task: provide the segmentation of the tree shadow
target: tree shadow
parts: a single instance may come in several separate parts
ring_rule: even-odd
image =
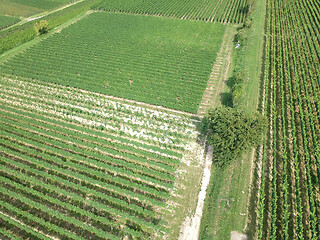
[[[199,134],[198,138],[201,139],[207,135],[208,134],[207,130],[209,122],[208,115],[207,113],[204,117],[193,117],[193,118],[195,121],[196,128],[199,133]],[[219,94],[220,98],[221,105],[225,107],[233,107],[233,99],[231,91],[229,92],[224,92]],[[234,76],[232,76],[227,79],[226,83],[230,90],[231,90],[236,83],[236,77]],[[209,114],[210,110],[210,108],[208,111]]]
[[[233,107],[232,94],[229,92],[223,92],[225,93],[220,93],[220,100],[222,105],[226,107]]]
[[[229,87],[230,91],[228,92],[220,93],[220,101],[222,105],[222,106],[229,107],[233,107],[233,99],[232,92],[231,92],[233,88],[236,83],[236,77],[234,76],[232,76],[227,79],[226,84]]]

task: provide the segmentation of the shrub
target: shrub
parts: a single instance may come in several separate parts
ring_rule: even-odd
[[[48,31],[48,22],[45,20],[41,20],[40,22],[36,22],[34,25],[35,30],[37,34],[37,35],[41,35],[47,33]]]
[[[213,146],[214,154],[214,162],[218,165],[223,167],[238,157],[246,149],[260,143],[262,139],[262,134],[267,125],[267,121],[265,117],[258,113],[252,114],[247,113],[239,109],[227,107],[222,107],[209,111],[208,116],[209,137],[208,140],[209,144]]]

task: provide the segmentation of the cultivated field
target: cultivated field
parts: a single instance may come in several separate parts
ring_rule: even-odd
[[[247,0],[200,0],[196,1],[192,0],[166,0],[164,1],[152,0],[102,0],[99,3],[93,6],[93,10],[101,10],[111,12],[124,12],[137,14],[163,16],[183,19],[209,21],[212,22],[214,21],[228,23],[240,23],[244,21],[247,13]]]
[[[8,27],[9,26],[14,24],[18,22],[20,19],[17,17],[8,16],[0,15],[0,30]]]
[[[176,177],[176,172],[183,154],[185,145],[196,134],[194,122],[190,117],[168,111],[145,107],[144,104],[133,104],[113,99],[104,95],[48,83],[48,84],[28,79],[11,79],[4,76],[1,80],[0,141],[0,171],[1,207],[0,216],[1,234],[7,236],[28,237],[32,239],[45,239],[54,237],[61,239],[121,239],[125,236],[145,239],[159,237],[167,232],[169,226],[162,220]]]
[[[180,227],[188,212],[195,210],[204,164],[203,155],[204,149],[200,142],[196,142],[198,118],[191,113],[196,113],[227,27],[219,23],[194,22],[178,19],[162,18],[121,13],[89,12],[81,15],[45,36],[40,36],[31,44],[12,51],[2,59],[0,78],[0,189],[0,238],[61,239],[161,239],[179,236]],[[10,44],[10,38],[4,38],[5,42]],[[28,28],[28,34],[32,34],[33,29]]]
[[[58,83],[101,93],[163,106],[196,114],[214,62],[221,43],[225,27],[218,23],[192,22],[175,19],[160,18],[149,16],[137,16],[125,14],[103,13],[93,13],[76,23],[44,40],[32,47],[8,60],[2,67],[3,72],[11,75],[31,78]]]
[[[0,0],[0,239],[121,239],[125,240],[152,239],[185,240],[210,239],[225,240],[241,232],[247,234],[247,239],[271,240],[280,239],[319,239],[320,227],[320,2],[313,0],[97,0],[83,0],[64,8],[59,7],[74,1],[68,0]],[[241,116],[226,126],[215,117],[207,114],[209,108],[225,108],[223,113],[241,112]],[[38,16],[48,22],[46,34],[38,35],[34,28]],[[235,146],[247,145],[239,155],[232,155],[225,146],[234,140]],[[254,134],[257,138],[248,135],[267,124],[267,132]],[[20,19],[20,23],[5,29]],[[251,118],[260,120],[249,124]],[[29,19],[23,18],[40,12]],[[238,134],[236,129],[245,129]],[[220,129],[226,130],[218,135]],[[208,144],[216,145],[213,149]]]
[[[24,16],[24,17],[41,12],[47,10],[58,7],[64,4],[72,2],[72,0],[40,0],[42,1],[34,0],[0,0],[0,14],[2,14],[14,16]]]
[[[267,140],[265,144],[263,154],[261,188],[259,202],[259,218],[258,239],[319,239],[320,205],[319,185],[320,181],[320,110],[319,106],[320,88],[320,74],[319,3],[315,1],[298,1],[268,0],[266,60],[265,83],[265,110],[270,122]]]

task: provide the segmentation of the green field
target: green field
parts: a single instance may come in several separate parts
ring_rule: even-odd
[[[67,85],[115,96],[144,102],[189,112],[196,113],[209,77],[218,50],[219,50],[225,28],[224,25],[201,22],[190,22],[174,19],[164,19],[148,16],[135,16],[126,14],[106,13],[92,13],[88,17],[53,35],[34,46],[8,60],[1,68],[3,73]]]
[[[0,31],[0,55],[7,51],[23,44],[24,43],[29,42],[37,36],[34,27],[34,23],[40,20],[28,21],[25,19],[18,24],[9,28]],[[48,31],[49,31],[61,25],[61,24],[65,24],[69,21],[82,15],[86,13],[94,3],[99,0],[83,0],[85,1],[80,1],[65,8],[58,10],[59,11],[54,11],[42,17],[41,20],[44,20],[48,22]]]
[[[59,9],[73,0],[0,0],[0,239],[42,239],[193,240],[223,240],[242,233],[249,239],[266,240],[319,239],[320,222],[320,3],[315,0],[161,0],[84,0]],[[228,106],[246,113],[263,114],[267,120],[265,132],[261,134],[261,142],[255,142],[225,166],[218,166],[217,148],[210,148],[212,123],[208,124],[206,116],[208,109]],[[39,37],[34,30],[34,23],[41,20],[48,21],[48,31]],[[231,127],[228,132],[218,140],[228,137]]]
[[[15,16],[24,16],[24,17],[41,12],[55,8],[65,4],[68,3],[72,2],[72,0],[19,0],[0,0],[0,14]]]
[[[0,15],[0,30],[6,28],[11,25],[15,24],[16,23],[20,20],[18,17],[8,16]]]
[[[0,109],[0,225],[5,234],[13,234],[19,237],[28,237],[32,239],[46,239],[45,235],[53,236],[59,239],[121,239],[125,236],[146,239],[154,239],[170,230],[165,221],[161,221],[176,178],[175,172],[179,165],[186,143],[195,132],[193,121],[189,117],[155,109],[114,100],[107,96],[53,84],[39,82],[28,79],[11,79],[3,77],[0,81],[1,96]],[[14,221],[16,219],[23,222],[23,226]]]
[[[240,23],[244,21],[247,11],[247,0],[200,0],[196,1],[192,0],[165,0],[161,1],[157,0],[101,0],[101,2],[93,6],[93,9],[114,12],[124,12],[138,14],[151,15],[164,16],[192,20],[215,21],[229,23]]]
[[[83,0],[61,9],[74,0],[0,0],[0,239],[48,239],[187,240],[226,240],[235,231],[245,233],[248,239],[266,240],[319,239],[320,228],[320,0]],[[253,147],[234,157],[229,165],[219,166],[219,145],[213,149],[207,145],[217,140],[223,149],[225,139],[231,135],[234,141],[243,137],[229,131],[235,124],[231,122],[224,135],[212,138],[214,122],[207,122],[208,109],[227,106],[243,110],[244,114],[251,113],[264,115],[267,120],[265,133],[261,133],[261,143],[255,140]],[[36,34],[34,24],[41,20],[47,21],[48,27],[43,35]],[[242,134],[250,139],[249,132],[258,125],[248,127]]]
[[[319,106],[320,92],[320,42],[318,37],[320,32],[319,23],[319,3],[315,1],[300,1],[268,0],[267,27],[265,85],[265,110],[269,120],[269,127],[266,141],[263,152],[261,181],[258,206],[258,239],[319,239],[320,227],[320,187],[320,110]]]
[[[70,2],[72,2],[72,0],[40,0],[42,1],[36,0],[9,0],[14,3],[21,4],[28,6],[34,7],[46,10],[48,10],[56,7],[67,3]]]

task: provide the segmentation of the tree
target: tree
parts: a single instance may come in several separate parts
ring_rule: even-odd
[[[209,111],[208,115],[208,121],[209,135],[208,140],[209,144],[213,146],[214,154],[214,162],[220,166],[225,166],[236,158],[240,156],[243,151],[248,148],[260,143],[262,139],[262,134],[265,130],[267,125],[267,121],[265,117],[257,113],[253,114],[249,114],[237,108],[223,107]]]
[[[45,20],[41,20],[40,22],[36,22],[34,25],[35,30],[37,34],[37,35],[41,35],[47,33],[48,29],[48,22]]]

